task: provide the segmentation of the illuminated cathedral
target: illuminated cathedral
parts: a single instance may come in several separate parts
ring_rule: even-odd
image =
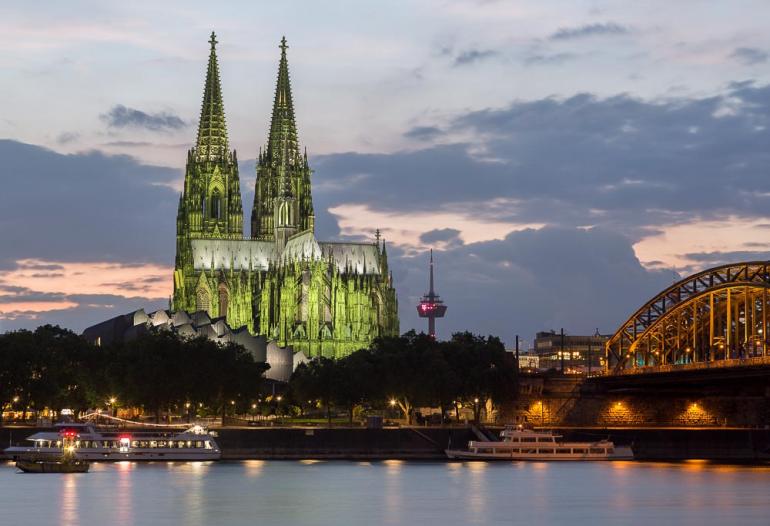
[[[216,38],[212,35],[197,141],[187,155],[184,185],[178,207],[173,309],[187,312],[206,311],[211,318],[224,318],[232,328],[246,326],[250,332],[311,356],[341,357],[369,345],[376,336],[398,335],[397,300],[384,242],[377,235],[373,242],[320,242],[315,238],[310,168],[306,152],[300,148],[291,92],[285,37],[280,44],[281,53],[272,116],[265,148],[261,148],[257,159],[255,189],[249,237],[245,237],[237,154],[229,148],[216,51]]]

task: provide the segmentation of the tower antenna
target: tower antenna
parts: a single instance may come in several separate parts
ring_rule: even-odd
[[[435,319],[444,317],[447,307],[435,292],[434,283],[434,268],[433,253],[431,248],[430,254],[429,275],[429,292],[423,296],[417,307],[419,317],[428,319],[429,336],[435,340]]]

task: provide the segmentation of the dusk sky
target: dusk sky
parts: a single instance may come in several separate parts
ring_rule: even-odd
[[[371,239],[377,227],[386,239],[399,300],[401,330],[426,329],[414,306],[427,287],[427,249],[435,248],[437,289],[450,308],[437,325],[440,338],[458,330],[499,335],[510,345],[516,332],[529,341],[538,329],[612,333],[635,309],[679,276],[730,261],[770,259],[770,7],[769,1],[570,1],[206,2],[71,2],[4,3],[0,9],[0,331],[52,323],[76,330],[137,308],[166,308],[172,291],[176,211],[187,151],[195,140],[211,32],[215,31],[230,142],[238,152],[245,215],[250,216],[255,176],[254,160],[267,135],[282,34],[286,36],[300,142],[309,149],[318,239]]]

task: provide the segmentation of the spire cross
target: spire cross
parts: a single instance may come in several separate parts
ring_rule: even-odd
[[[214,31],[212,31],[209,42],[211,45],[212,50],[218,42],[216,39],[216,36]]]
[[[286,39],[284,35],[281,40],[281,43],[279,47],[282,51],[282,54],[285,54],[287,48],[289,47]]]

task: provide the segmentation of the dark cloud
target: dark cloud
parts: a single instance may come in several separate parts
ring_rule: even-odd
[[[621,35],[629,33],[629,28],[613,22],[597,23],[588,24],[576,27],[566,27],[560,28],[549,37],[550,40],[567,40],[587,37],[601,35]]]
[[[462,51],[456,55],[453,62],[453,66],[458,67],[472,64],[497,56],[498,52],[494,50],[488,50],[471,49]]]
[[[734,49],[730,56],[740,62],[747,65],[752,65],[766,62],[770,56],[767,51],[765,51],[757,48],[742,47]]]
[[[714,251],[710,252],[705,252],[689,253],[685,254],[685,258],[699,263],[700,267],[713,267],[726,264],[733,263],[737,261],[766,261],[770,260],[770,251]]]
[[[366,203],[379,210],[407,213],[434,210],[466,212],[479,219],[569,226],[598,225],[626,232],[636,239],[652,233],[655,228],[700,218],[764,217],[770,207],[770,148],[770,86],[743,83],[731,85],[723,95],[703,98],[646,101],[626,95],[602,98],[583,93],[564,100],[549,98],[461,114],[441,127],[450,136],[475,137],[476,143],[443,144],[418,150],[381,154],[345,153],[314,158],[315,180],[325,182],[314,194],[320,209],[344,203]]]
[[[185,127],[188,124],[178,116],[167,112],[149,113],[136,109],[127,107],[119,104],[112,107],[107,113],[100,115],[100,117],[109,127],[116,128],[134,127],[147,129],[153,131],[162,131],[180,129]]]
[[[68,144],[76,141],[80,138],[80,134],[73,132],[61,132],[57,137],[57,143],[62,144]]]
[[[637,308],[671,282],[671,271],[649,271],[642,267],[626,237],[601,229],[576,229],[547,228],[510,233],[505,239],[465,245],[435,252],[436,289],[449,306],[446,317],[438,323],[439,336],[446,337],[454,331],[469,329],[484,334],[498,334],[511,343],[516,332],[530,341],[535,331],[563,327],[572,334],[591,333],[598,327],[602,332],[612,332]],[[428,254],[406,258],[397,251],[392,251],[396,256],[393,263],[403,330],[411,328],[426,329],[426,322],[417,316],[415,306],[428,285]]]
[[[533,54],[525,57],[524,62],[527,65],[540,65],[561,64],[575,59],[578,56],[574,53],[562,52],[561,53],[545,54]]]
[[[403,134],[405,138],[425,141],[429,141],[438,137],[443,133],[440,128],[433,126],[417,126],[412,128]]]
[[[4,285],[0,283],[0,304],[5,306],[0,311],[2,315],[2,311],[13,310],[13,304],[17,303],[36,302],[65,302],[67,298],[65,294],[56,292],[43,292],[37,291],[24,287]]]
[[[445,228],[443,229],[436,229],[423,233],[420,237],[420,242],[427,244],[439,242],[447,242],[459,240],[460,231],[452,228]]]
[[[144,165],[126,156],[110,156],[95,152],[70,155],[63,155],[41,147],[0,139],[0,155],[4,160],[4,188],[0,195],[2,218],[0,222],[0,246],[5,247],[0,258],[1,268],[13,268],[17,259],[32,258],[53,261],[102,261],[173,264],[174,254],[175,218],[179,194],[164,185],[181,178],[181,170]],[[41,264],[29,269],[44,271],[62,270],[54,264]]]

